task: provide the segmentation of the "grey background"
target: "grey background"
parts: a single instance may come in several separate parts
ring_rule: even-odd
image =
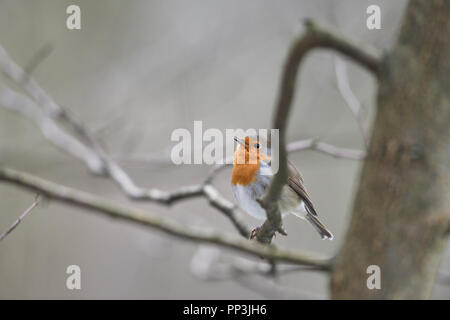
[[[168,161],[171,146],[170,135],[175,128],[192,129],[194,120],[202,120],[204,128],[269,128],[283,60],[292,41],[302,30],[302,18],[311,17],[339,29],[347,35],[381,49],[388,49],[395,40],[406,1],[287,1],[138,1],[112,1],[0,0],[0,42],[17,63],[23,66],[45,45],[52,44],[53,50],[32,75],[55,100],[72,111],[88,125],[112,154],[140,185],[171,190],[183,185],[201,182],[209,171],[208,167],[199,165],[173,166]],[[34,210],[13,233],[0,243],[0,298],[204,298],[229,299],[277,297],[276,293],[262,294],[232,281],[207,282],[194,278],[189,269],[190,259],[198,246],[139,227],[47,201]],[[294,217],[287,217],[285,223],[289,236],[276,238],[277,245],[332,255],[339,249],[348,221],[360,167],[358,161],[335,159],[309,150],[290,155],[304,175],[308,189],[324,221],[336,235],[333,242],[321,241],[310,226]],[[336,88],[334,73],[334,55],[326,51],[318,51],[308,57],[303,67],[288,132],[289,141],[313,137],[318,137],[337,146],[362,149],[363,144],[357,125]],[[33,123],[0,107],[0,164],[126,203],[127,199],[110,180],[91,176],[83,164],[48,143]],[[227,219],[200,198],[179,203],[171,208],[142,203],[135,205],[191,225],[210,226],[222,232],[235,232]],[[0,184],[0,230],[6,229],[32,202],[34,195],[5,184]],[[364,106],[364,122],[369,125],[373,116],[377,88],[374,78],[350,62],[348,66],[351,87]],[[324,275],[311,272],[301,272],[280,277],[280,285],[326,296],[328,283]],[[82,271],[82,291],[70,291],[65,288],[66,266],[78,264]],[[69,31],[66,27],[66,6],[77,3],[81,8],[82,30]],[[371,4],[380,5],[382,12],[382,29],[370,31],[366,27],[366,7]],[[219,175],[214,185],[231,200],[230,171],[226,170]],[[435,285],[433,298],[450,298],[450,287]],[[442,264],[442,272],[450,266],[448,248]],[[255,226],[260,222],[247,217],[248,222]]]

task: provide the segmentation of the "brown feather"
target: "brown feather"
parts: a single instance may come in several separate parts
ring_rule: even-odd
[[[288,177],[287,184],[303,201],[305,205],[307,212],[313,215],[317,216],[317,213],[306,189],[303,183],[303,179],[301,175],[295,166],[292,162],[288,160]]]

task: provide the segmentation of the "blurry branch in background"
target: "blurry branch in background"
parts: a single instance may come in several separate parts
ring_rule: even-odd
[[[97,174],[101,174],[103,170],[103,164],[98,155],[69,134],[64,132],[61,128],[57,128],[56,121],[63,119],[70,119],[67,121],[78,133],[84,130],[79,122],[74,119],[63,110],[38,84],[35,80],[11,59],[4,48],[0,44],[0,68],[4,75],[21,87],[24,91],[34,102],[32,104],[30,99],[10,89],[9,94],[12,100],[21,100],[16,102],[13,106],[6,104],[4,99],[1,101],[3,106],[20,112],[25,115],[31,118],[36,122],[41,122],[40,128],[48,140],[52,139],[55,144],[56,135],[63,135],[67,137],[67,147],[64,142],[56,145],[76,157],[85,162],[91,172]],[[27,106],[25,111],[23,106],[19,106],[21,103]],[[7,88],[2,88],[4,94]],[[38,65],[34,64],[33,70]]]
[[[274,246],[264,246],[254,241],[250,241],[225,234],[220,234],[210,230],[206,230],[202,228],[195,228],[180,224],[175,221],[135,208],[121,205],[109,200],[104,199],[93,194],[81,191],[51,182],[29,174],[6,168],[0,168],[0,181],[11,183],[23,188],[36,192],[50,199],[76,207],[87,209],[97,213],[128,221],[151,228],[176,237],[196,242],[207,243],[235,250],[274,262],[282,262],[316,267],[317,269],[328,270],[332,267],[329,259],[310,254],[284,249],[275,248]]]
[[[4,48],[0,46],[0,67],[4,74],[23,88],[23,89],[31,99],[5,86],[0,86],[0,105],[14,111],[18,112],[34,121],[38,126],[46,139],[73,156],[83,161],[92,173],[108,176],[121,187],[122,191],[132,199],[150,201],[166,205],[170,205],[177,201],[194,197],[203,196],[209,201],[210,205],[222,212],[228,217],[241,235],[248,237],[250,233],[250,228],[244,224],[237,207],[231,202],[226,199],[207,181],[201,184],[182,187],[172,192],[163,191],[158,189],[145,189],[137,186],[128,174],[113,160],[106,153],[87,128],[75,116],[64,109],[59,105],[19,66],[10,58]],[[58,125],[58,121],[69,124],[80,139],[68,133]]]
[[[347,65],[340,57],[335,57],[335,71],[336,75],[337,87],[341,95],[354,116],[361,132],[364,142],[367,148],[368,142],[368,134],[363,122],[362,115],[362,106],[360,102],[351,89],[348,77]]]
[[[73,156],[83,161],[92,172],[96,172],[100,169],[102,165],[94,152],[58,126],[55,121],[42,110],[31,100],[27,97],[5,86],[0,84],[0,105],[9,110],[17,112],[33,121],[39,128],[46,139],[58,147],[64,150]]]
[[[207,272],[214,264],[220,260],[222,260],[218,258],[222,255],[222,251],[218,248],[201,244],[192,258],[191,263],[191,267],[198,276],[204,275],[213,280],[216,279],[221,280],[232,277],[234,272],[241,274],[256,274],[262,276],[266,276],[275,277],[279,275],[285,275],[292,272],[306,271],[329,272],[331,268],[324,268],[323,265],[298,265],[292,264],[278,265],[265,261],[254,261],[243,257],[235,256],[231,256],[231,261],[221,261],[221,265],[226,269],[226,272]],[[196,256],[202,256],[206,259],[200,261],[196,260]],[[332,258],[329,261],[330,267],[332,262]]]
[[[257,235],[258,242],[266,243],[270,243],[276,232],[286,234],[283,228],[281,216],[277,202],[280,196],[282,188],[286,183],[287,179],[287,153],[285,140],[287,124],[296,86],[297,75],[303,58],[313,49],[320,48],[324,48],[331,49],[348,57],[353,61],[359,64],[373,74],[377,75],[380,63],[380,54],[373,49],[357,44],[341,35],[317,25],[309,19],[305,23],[306,31],[299,39],[295,41],[288,54],[283,70],[274,117],[272,128],[279,129],[279,169],[272,180],[267,192],[260,203],[267,213],[267,220],[262,226]]]
[[[276,274],[273,273],[273,265],[268,263],[252,261],[242,257],[233,256],[229,262],[222,258],[222,251],[215,247],[203,245],[198,248],[196,252],[192,257],[190,265],[191,273],[199,279],[209,281],[222,281],[233,280],[238,284],[247,288],[267,298],[278,299],[323,299],[324,297],[314,295],[309,292],[304,292],[300,290],[283,286],[277,283],[275,278]],[[276,269],[295,267],[291,265],[281,265]],[[322,268],[317,271],[324,271]]]
[[[286,149],[288,153],[293,153],[299,151],[308,150],[312,150],[320,152],[331,156],[336,158],[340,158],[354,160],[362,160],[365,156],[365,152],[360,150],[344,148],[337,147],[328,143],[322,142],[317,139],[312,138],[302,140],[294,141],[287,144]],[[217,174],[225,168],[233,164],[233,157],[224,159],[223,163],[214,165],[209,174],[206,181],[210,182],[214,179]]]
[[[314,150],[331,156],[337,158],[349,159],[354,160],[362,160],[365,156],[365,152],[360,150],[352,149],[337,147],[333,145],[323,142],[313,138],[314,139],[309,139],[296,141],[286,144],[286,149],[288,153],[303,150]]]
[[[38,195],[40,194],[36,195],[34,202],[30,205],[8,229],[0,235],[0,241],[2,240],[15,229],[26,216],[38,205],[40,201],[40,196]]]
[[[0,67],[3,73],[11,80],[23,88],[24,92],[40,106],[44,110],[46,114],[54,120],[62,120],[72,128],[76,132],[82,135],[84,134],[84,129],[80,122],[71,114],[62,108],[40,87],[36,81],[11,59],[4,48],[0,44]],[[33,58],[30,64],[32,69],[36,68],[37,64],[41,62],[45,55],[36,55],[41,57],[39,59]],[[89,168],[96,173],[101,173],[97,172],[102,168],[93,166]]]
[[[54,47],[52,44],[48,43],[44,45],[43,45],[29,61],[25,67],[24,68],[24,74],[28,79],[34,71],[53,51]],[[23,79],[23,81],[27,81],[27,79]],[[3,55],[5,53],[4,49],[3,51]]]

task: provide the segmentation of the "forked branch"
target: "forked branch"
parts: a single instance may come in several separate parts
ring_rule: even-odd
[[[258,233],[257,238],[261,243],[270,243],[276,232],[287,233],[283,230],[281,215],[277,202],[280,196],[282,188],[285,184],[287,180],[287,166],[286,133],[287,123],[289,116],[296,87],[298,70],[303,59],[312,49],[321,48],[331,49],[348,57],[368,70],[376,75],[380,64],[380,55],[374,50],[355,43],[343,36],[319,26],[308,19],[305,24],[306,30],[305,34],[296,41],[291,48],[284,66],[272,128],[279,129],[279,168],[277,173],[276,173],[266,194],[261,201],[262,206],[266,209],[267,215],[267,219]]]

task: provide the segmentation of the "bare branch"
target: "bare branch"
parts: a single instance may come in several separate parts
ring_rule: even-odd
[[[47,116],[43,111],[39,109],[33,101],[26,97],[5,86],[0,85],[0,105],[8,109],[19,113],[35,122],[41,131],[45,138],[61,149],[84,162],[91,171],[96,174],[102,173],[103,169],[103,164],[100,158],[91,149],[87,147],[72,136],[68,134],[57,125],[54,120]]]
[[[21,214],[17,220],[15,220],[13,224],[4,232],[0,235],[0,241],[2,240],[15,229],[26,216],[39,204],[40,200],[39,196],[38,194],[35,198],[34,202]]]
[[[59,147],[88,164],[88,168],[94,173],[99,174],[103,173],[111,177],[122,189],[129,197],[136,199],[145,199],[158,202],[165,202],[169,195],[158,190],[146,190],[138,187],[126,173],[112,160],[108,157],[99,144],[84,126],[81,122],[55,102],[38,84],[34,79],[26,74],[23,69],[14,62],[8,55],[4,48],[0,46],[0,67],[5,75],[22,87],[29,96],[35,101],[37,105],[33,105],[27,102],[27,115],[35,121],[52,123],[55,128],[54,120],[63,120],[68,123],[87,145],[84,145],[75,138],[64,132],[60,129],[47,130],[48,134],[43,133],[51,142],[55,143],[56,136],[62,134],[67,137],[70,137],[71,143],[67,144],[62,143],[58,144]],[[17,110],[23,108],[19,103],[12,105],[7,105],[4,100],[3,106]],[[25,105],[25,98],[20,99],[18,93],[14,97]],[[50,126],[47,123],[46,127],[40,126],[41,130],[45,129]],[[43,107],[44,112],[41,112],[37,106]],[[3,93],[8,89],[4,88]]]
[[[276,248],[272,246],[264,246],[254,241],[250,241],[225,234],[220,234],[210,231],[186,226],[169,219],[160,217],[142,210],[117,204],[94,195],[45,180],[29,174],[6,168],[0,168],[0,180],[37,192],[51,199],[77,207],[88,209],[94,212],[112,217],[121,219],[145,226],[179,238],[197,242],[213,244],[219,246],[236,250],[251,255],[267,259],[270,261],[315,266],[323,270],[328,270],[331,268],[330,261],[325,258],[290,250]]]
[[[34,102],[3,85],[0,85],[0,105],[14,111],[18,112],[34,121],[42,132],[45,138],[63,150],[86,163],[91,172],[98,174],[105,173],[111,177],[115,182],[119,184],[124,192],[133,199],[144,200],[149,200],[160,203],[169,204],[177,200],[201,195],[202,193],[199,187],[185,187],[173,193],[166,192],[156,189],[145,189],[138,187],[126,173],[113,161],[108,158],[100,148],[95,149],[87,146],[60,128],[51,117],[37,107]]]
[[[345,37],[334,32],[325,29],[308,20],[305,24],[306,28],[305,34],[296,41],[289,52],[287,59],[284,66],[282,78],[280,85],[278,100],[275,111],[275,115],[272,127],[279,129],[279,169],[272,180],[271,184],[268,191],[261,201],[261,205],[266,209],[267,215],[267,219],[256,236],[259,242],[266,243],[270,243],[276,231],[285,234],[282,224],[281,216],[277,202],[281,193],[282,188],[285,184],[287,180],[287,156],[285,134],[290,111],[296,85],[297,75],[300,65],[307,53],[313,49],[318,48],[325,48],[334,50],[350,58],[376,75],[378,71],[380,58],[379,54],[372,49],[356,44]]]
[[[343,158],[347,159],[360,160],[365,157],[365,152],[360,150],[344,148],[337,147],[333,145],[313,139],[306,139],[292,142],[287,145],[286,149],[288,153],[296,151],[305,150],[313,150],[321,152],[332,156],[338,158]]]
[[[9,77],[13,81],[21,85],[30,97],[43,107],[47,113],[52,115],[56,115],[60,113],[60,109],[59,107],[34,80],[34,79],[24,72],[24,70],[13,61],[8,55],[4,48],[0,45],[0,67],[5,75]]]
[[[364,159],[366,155],[364,151],[356,150],[352,149],[340,148],[333,146],[333,145],[322,142],[318,142],[314,144],[314,149],[321,152],[331,155],[337,158],[344,158],[358,160]]]
[[[360,150],[344,148],[337,147],[317,140],[318,139],[305,139],[291,142],[287,144],[286,149],[288,153],[292,153],[297,151],[308,150],[312,150],[321,152],[332,156],[336,158],[342,158],[356,160],[362,160],[365,156],[365,152]],[[217,176],[217,174],[227,167],[232,166],[233,162],[233,157],[224,159],[223,163],[214,165],[210,171],[207,177],[206,182],[211,183],[213,179]]]
[[[251,230],[250,229],[243,220],[238,208],[236,205],[225,198],[210,184],[205,184],[203,187],[203,193],[206,197],[211,205],[219,210],[227,216],[236,228],[241,235],[246,238],[249,238]]]
[[[225,158],[223,161],[223,163],[215,164],[213,167],[210,171],[205,181],[207,182],[205,183],[211,183],[214,178],[215,178],[217,174],[225,168],[232,165],[234,157],[228,157],[230,158]]]
[[[74,115],[65,110],[53,100],[51,96],[46,93],[33,78],[11,59],[4,48],[0,44],[0,68],[5,75],[22,87],[29,97],[30,97],[40,106],[41,106],[47,115],[54,119],[64,120],[72,129],[88,141],[90,141],[90,138],[80,121],[74,117]]]
[[[41,47],[34,55],[27,64],[24,68],[25,74],[25,75],[29,77],[40,64],[50,55],[54,48],[50,43],[47,43]],[[22,80],[26,82],[26,79]]]
[[[210,281],[221,281],[232,280],[241,285],[267,298],[284,299],[323,299],[323,297],[315,296],[308,292],[304,292],[300,290],[279,285],[274,277],[267,277],[270,273],[272,267],[270,263],[255,262],[243,257],[233,257],[231,261],[224,261],[221,257],[221,250],[214,247],[204,246],[200,246],[192,258],[190,266],[191,272],[197,277],[203,280]]]
[[[18,112],[34,121],[41,130],[47,140],[53,143],[61,149],[84,162],[91,172],[108,176],[119,185],[123,192],[132,199],[151,201],[161,204],[168,205],[180,200],[202,196],[208,199],[209,203],[227,216],[236,227],[241,235],[248,237],[249,229],[239,216],[238,208],[221,196],[217,190],[206,181],[203,185],[186,186],[172,192],[163,191],[158,189],[145,189],[137,186],[128,174],[110,157],[106,153],[87,128],[72,114],[65,110],[59,105],[26,73],[10,58],[4,49],[0,45],[0,67],[7,76],[21,86],[36,103],[12,90],[5,86],[0,86],[0,104],[9,109]],[[84,142],[81,142],[73,136],[67,133],[57,125],[56,120],[62,120],[69,123],[73,129]],[[42,105],[43,111],[37,104]]]
[[[335,61],[335,70],[338,90],[349,108],[353,114],[359,127],[361,133],[366,147],[368,144],[368,140],[367,131],[363,123],[362,114],[362,107],[360,102],[351,89],[348,77],[347,66],[343,60],[336,56]]]

